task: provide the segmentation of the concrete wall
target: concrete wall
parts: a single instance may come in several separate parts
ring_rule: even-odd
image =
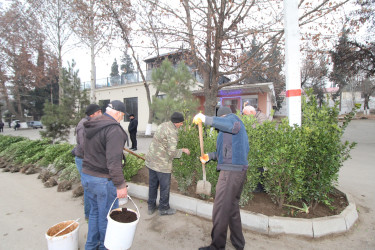
[[[96,89],[95,92],[97,103],[101,100],[117,100],[124,101],[124,98],[138,97],[138,117],[136,117],[138,120],[138,131],[142,132],[146,131],[146,127],[148,122],[149,112],[149,106],[148,106],[146,90],[143,83],[134,83],[136,84],[131,84],[116,86],[105,88]],[[129,122],[120,121],[122,126],[127,132]],[[151,85],[149,86],[151,94],[155,93],[155,90]],[[157,126],[156,124],[153,124],[152,131],[156,130]]]

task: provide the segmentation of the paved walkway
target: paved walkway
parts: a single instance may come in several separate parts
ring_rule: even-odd
[[[347,160],[340,171],[339,182],[339,189],[352,195],[356,203],[359,214],[358,222],[348,233],[316,239],[309,239],[287,235],[283,235],[272,237],[248,231],[243,232],[247,243],[245,249],[375,249],[375,167],[373,155],[375,151],[375,120],[357,120],[350,124],[343,139],[359,142],[351,154],[353,159]],[[0,172],[0,188],[1,192],[0,213],[0,250],[25,249],[47,249],[47,243],[44,234],[49,227],[64,220],[84,218],[82,202],[82,198],[72,198],[71,192],[58,193],[55,188],[44,188],[40,180],[36,179],[36,175],[29,176],[18,173],[8,173]],[[132,249],[154,249],[158,250],[181,249],[194,249],[209,244],[210,239],[211,221],[179,212],[175,215],[163,217],[156,214],[148,216],[146,211],[147,203],[142,200],[135,199],[141,214]],[[36,139],[39,133],[35,130],[24,130],[16,131],[9,129],[5,129],[5,134],[16,134]],[[80,248],[84,250],[84,244],[87,231],[87,224],[81,219],[80,224]],[[139,152],[146,152],[151,138],[139,138]],[[227,249],[232,250],[232,247],[228,240]]]

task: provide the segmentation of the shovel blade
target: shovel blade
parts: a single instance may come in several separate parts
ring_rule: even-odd
[[[196,194],[203,194],[209,196],[211,196],[211,183],[207,181],[199,180],[197,184],[196,190]]]

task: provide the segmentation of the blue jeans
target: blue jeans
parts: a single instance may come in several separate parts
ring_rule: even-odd
[[[117,196],[116,188],[112,182],[106,178],[102,178],[96,177],[82,173],[81,178],[82,184],[87,195],[90,205],[90,211],[89,218],[87,239],[85,247],[86,250],[99,249],[106,249],[104,246],[104,241],[107,225],[107,215],[109,211],[110,207]],[[114,205],[112,209],[118,208],[118,199]]]
[[[87,196],[86,192],[84,192],[84,209],[85,219],[87,219],[89,218],[90,206]],[[80,175],[81,177],[82,175],[82,163],[83,159],[76,156],[75,158],[75,162]],[[82,184],[82,181],[81,182]]]
[[[149,187],[148,208],[152,209],[156,207],[156,203],[158,186],[160,185],[160,194],[159,209],[160,211],[167,210],[171,207],[169,205],[170,187],[171,177],[171,173],[164,173],[155,171],[151,169],[149,169]]]

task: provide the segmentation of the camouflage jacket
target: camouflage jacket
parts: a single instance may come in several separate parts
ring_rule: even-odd
[[[167,173],[172,173],[172,162],[174,158],[180,158],[182,154],[182,149],[177,149],[178,137],[178,130],[173,123],[170,121],[159,125],[150,145],[149,150],[146,156],[146,166],[151,169],[158,172]]]

